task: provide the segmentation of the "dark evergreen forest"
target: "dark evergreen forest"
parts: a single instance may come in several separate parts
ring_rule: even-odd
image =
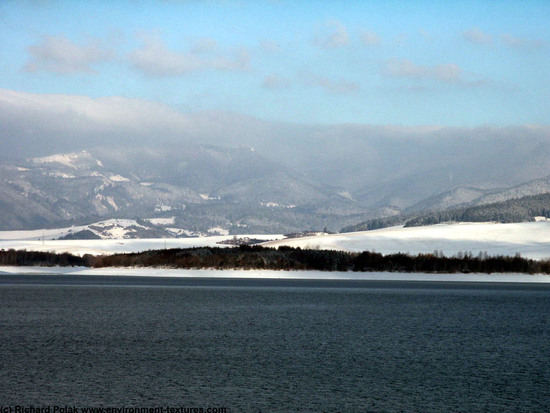
[[[401,253],[388,255],[372,252],[353,253],[329,250],[306,250],[284,246],[275,249],[244,245],[234,248],[205,247],[182,249],[152,250],[139,253],[117,254],[105,256],[90,256],[78,257],[68,254],[62,254],[9,250],[0,252],[0,265],[83,266],[99,268],[104,267],[154,267],[196,269],[200,268],[231,269],[311,270],[330,271],[397,272],[460,273],[541,273],[550,274],[550,260],[537,261],[523,258],[519,256],[490,256],[480,253],[475,256],[469,253],[454,257],[446,257],[435,252],[431,254],[410,255]]]

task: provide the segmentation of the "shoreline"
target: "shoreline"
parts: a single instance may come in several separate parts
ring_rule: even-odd
[[[550,283],[550,275],[537,274],[501,273],[468,273],[412,273],[390,272],[351,272],[300,270],[293,271],[273,270],[248,270],[236,269],[228,270],[206,269],[182,269],[131,267],[115,267],[93,268],[82,267],[0,266],[0,275],[58,275],[139,277],[156,278],[205,278],[238,279],[329,280],[399,281],[453,282],[510,283]]]

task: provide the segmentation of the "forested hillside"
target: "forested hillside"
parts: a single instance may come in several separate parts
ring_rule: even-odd
[[[341,232],[351,232],[377,229],[397,225],[403,225],[407,227],[414,226],[431,225],[446,222],[495,222],[508,223],[517,222],[534,221],[536,216],[550,218],[550,193],[530,196],[484,205],[469,207],[454,208],[441,211],[435,211],[413,214],[406,214],[385,218],[371,220],[352,226],[343,228]]]

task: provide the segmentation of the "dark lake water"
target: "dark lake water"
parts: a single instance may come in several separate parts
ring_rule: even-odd
[[[16,276],[0,275],[0,405],[61,405],[127,407],[179,406],[191,407],[226,407],[228,412],[550,412],[550,285],[401,282],[184,279],[152,279],[140,277]]]

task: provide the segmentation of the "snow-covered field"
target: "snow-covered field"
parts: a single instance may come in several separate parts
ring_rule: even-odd
[[[100,255],[104,255],[118,253],[138,252],[157,249],[174,248],[187,248],[207,246],[227,247],[231,245],[217,243],[222,241],[231,240],[234,236],[215,236],[190,238],[146,239],[110,239],[88,240],[43,240],[32,239],[30,240],[4,239],[2,236],[3,232],[0,232],[0,249],[10,249],[34,251],[43,251],[60,253],[65,252],[81,256],[85,254]],[[239,235],[239,238],[247,237],[268,240],[273,240],[284,237],[281,235]]]
[[[493,255],[514,255],[519,252],[523,257],[538,259],[550,258],[550,221],[512,224],[478,223],[444,224],[413,228],[394,227],[371,231],[284,239],[282,235],[247,235],[251,238],[271,239],[264,245],[272,247],[283,245],[305,248],[342,250],[347,251],[377,251],[385,254],[399,252],[415,254],[432,252],[437,250],[448,256],[471,251],[475,256],[481,251]],[[130,268],[103,268],[99,269],[48,267],[0,267],[0,273],[25,274],[57,274],[182,277],[253,278],[290,279],[325,279],[443,281],[502,282],[550,282],[550,275],[499,274],[419,274],[298,271],[238,270],[197,270]],[[19,240],[14,232],[0,232],[0,249],[21,249],[45,251],[68,252],[75,254],[109,254],[121,252],[136,252],[153,249],[206,246],[222,246],[218,242],[230,239],[234,236],[220,236],[172,239],[120,239],[84,240],[51,240],[23,239],[29,236],[28,232],[21,232]]]
[[[283,235],[239,235],[245,237],[273,240],[262,245],[276,247],[282,245],[313,249],[328,249],[358,252],[368,250],[386,254],[400,252],[413,254],[424,253],[432,253],[437,250],[447,256],[470,252],[474,255],[485,252],[490,255],[514,255],[519,252],[523,258],[544,259],[550,258],[550,221],[507,224],[487,223],[474,223],[442,224],[430,226],[405,228],[401,227],[394,227],[362,232],[322,235],[291,239],[283,239]],[[217,242],[233,239],[233,236],[218,236],[187,238],[149,239],[54,240],[47,239],[56,236],[55,230],[21,231],[0,232],[0,249],[19,249],[60,252],[69,252],[77,255],[90,254],[106,254],[143,251],[153,249],[194,247],[203,246],[225,246]]]
[[[447,256],[470,252],[474,255],[485,251],[490,255],[514,255],[519,252],[523,258],[544,259],[550,258],[550,222],[546,221],[532,222],[507,224],[491,223],[473,223],[441,224],[430,226],[404,228],[400,226],[370,231],[347,233],[290,239],[277,240],[263,244],[272,247],[277,247],[281,245],[311,249],[325,249],[351,251],[374,251],[386,254],[401,252],[413,254],[426,253],[432,253],[437,250]]]
[[[77,267],[5,267],[0,266],[0,274],[40,274],[65,275],[131,276],[161,277],[182,278],[204,278],[289,279],[338,280],[404,281],[455,282],[491,282],[514,283],[550,283],[550,275],[505,274],[437,274],[415,273],[355,272],[291,271],[257,270],[230,270],[196,269],[191,270],[152,268],[103,268],[93,269]]]

